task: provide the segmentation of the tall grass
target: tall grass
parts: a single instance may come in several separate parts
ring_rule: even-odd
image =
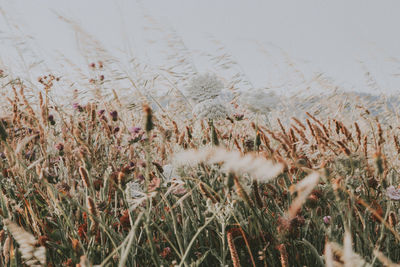
[[[399,208],[399,179],[398,102],[396,98],[382,99],[348,93],[333,92],[320,96],[303,97],[299,96],[276,98],[274,109],[267,113],[254,114],[241,105],[240,94],[235,86],[252,84],[240,70],[234,76],[237,80],[228,82],[232,95],[230,111],[225,119],[196,119],[189,96],[184,96],[183,87],[197,71],[189,59],[174,58],[183,63],[182,69],[150,67],[135,61],[127,69],[71,20],[61,18],[73,25],[87,46],[90,76],[76,76],[74,81],[85,89],[74,91],[70,100],[61,101],[57,86],[66,90],[70,78],[48,74],[38,79],[38,84],[13,77],[12,73],[2,70],[0,80],[5,93],[1,95],[0,142],[0,243],[2,251],[1,266],[42,265],[65,266],[214,266],[393,266],[400,261]],[[186,48],[177,35],[170,35],[169,44],[177,50]],[[155,93],[156,85],[162,85],[169,89],[163,97]],[[235,63],[228,55],[218,61],[222,65]],[[292,61],[284,57],[292,69],[302,77]],[[323,87],[324,80],[318,75],[312,79]],[[121,80],[125,81],[124,90],[112,86],[121,85]]]

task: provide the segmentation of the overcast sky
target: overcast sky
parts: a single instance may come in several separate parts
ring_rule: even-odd
[[[93,35],[110,51],[119,58],[129,53],[154,63],[161,59],[149,41],[162,43],[159,35],[155,35],[147,29],[150,25],[145,15],[149,15],[162,27],[175,30],[183,40],[187,48],[197,53],[208,53],[214,49],[211,39],[219,40],[234,57],[254,85],[258,87],[269,86],[284,90],[290,85],[285,85],[291,75],[297,75],[293,69],[283,67],[289,60],[308,79],[320,71],[347,88],[362,91],[370,91],[376,88],[383,92],[398,92],[400,86],[400,60],[400,34],[398,33],[400,4],[398,0],[383,0],[379,1],[365,0],[296,0],[292,1],[232,0],[151,0],[139,1],[117,0],[0,0],[0,7],[3,15],[0,19],[0,58],[3,65],[16,67],[16,60],[15,46],[9,38],[25,38],[30,35],[29,44],[48,66],[52,66],[60,53],[77,64],[85,64],[77,49],[76,37],[72,28],[56,17],[58,13],[76,22],[84,29]],[[198,68],[202,71],[214,70],[212,63],[198,61]],[[370,72],[379,87],[369,87],[364,72]]]

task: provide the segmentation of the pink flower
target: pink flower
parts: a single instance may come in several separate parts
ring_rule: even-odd
[[[131,134],[136,134],[140,132],[141,130],[141,128],[139,127],[131,127],[128,129]]]
[[[329,216],[325,216],[324,215],[323,220],[326,225],[329,225],[331,221],[331,216],[327,215]]]

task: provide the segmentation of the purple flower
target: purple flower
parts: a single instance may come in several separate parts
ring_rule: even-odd
[[[244,117],[244,114],[239,114],[237,113],[233,115],[234,117],[237,121],[241,121]]]
[[[51,125],[55,125],[54,116],[50,114],[48,117],[48,121],[49,121]]]
[[[114,110],[115,111],[111,111],[110,114],[111,117],[113,121],[117,121],[118,117],[118,112]]]
[[[141,174],[139,174],[136,178],[140,181],[144,181],[145,179],[145,177]]]
[[[128,129],[130,133],[135,134],[139,133],[141,130],[141,128],[139,127],[131,127]]]
[[[83,110],[83,107],[78,103],[73,103],[73,108],[79,111],[80,112],[84,111]]]
[[[397,189],[393,186],[389,186],[386,190],[386,194],[389,199],[394,200],[400,200],[400,189]]]
[[[104,116],[105,111],[106,110],[102,109],[97,112],[98,116],[100,116],[100,118],[103,114]]]
[[[115,134],[119,132],[120,130],[120,126],[119,128],[118,126],[114,128],[113,133]]]
[[[64,145],[62,143],[58,143],[55,147],[57,150],[62,151],[64,150]]]
[[[0,158],[2,159],[6,159],[6,156],[4,152],[0,152]]]
[[[329,216],[325,216],[324,215],[323,220],[326,225],[329,225],[331,221],[331,216],[327,215]]]

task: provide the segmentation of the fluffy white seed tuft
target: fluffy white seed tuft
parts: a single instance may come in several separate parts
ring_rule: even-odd
[[[222,148],[206,148],[198,150],[189,150],[178,153],[175,157],[175,160],[177,164],[194,166],[202,162],[205,162],[209,164],[221,163],[222,170],[234,172],[238,174],[243,174],[247,173],[252,177],[261,182],[267,182],[281,173],[284,167],[283,164],[273,162],[262,157],[251,154],[241,155],[241,153],[236,151],[228,151]]]
[[[221,92],[224,87],[223,83],[219,80],[215,74],[205,73],[207,74],[200,74],[194,77],[191,81],[191,83],[187,90],[188,97],[196,103],[199,103],[203,101],[217,98]]]
[[[193,115],[200,119],[213,119],[213,120],[226,118],[228,115],[228,111],[226,107],[219,100],[215,99],[208,99],[210,100],[205,100],[195,105],[192,111]]]
[[[46,251],[45,247],[39,246],[41,247],[36,247],[37,241],[33,235],[24,230],[24,229],[8,219],[4,219],[3,221],[8,230],[12,235],[19,245],[19,250],[21,253],[22,257],[25,261],[28,266],[34,266],[45,265],[46,261]]]

